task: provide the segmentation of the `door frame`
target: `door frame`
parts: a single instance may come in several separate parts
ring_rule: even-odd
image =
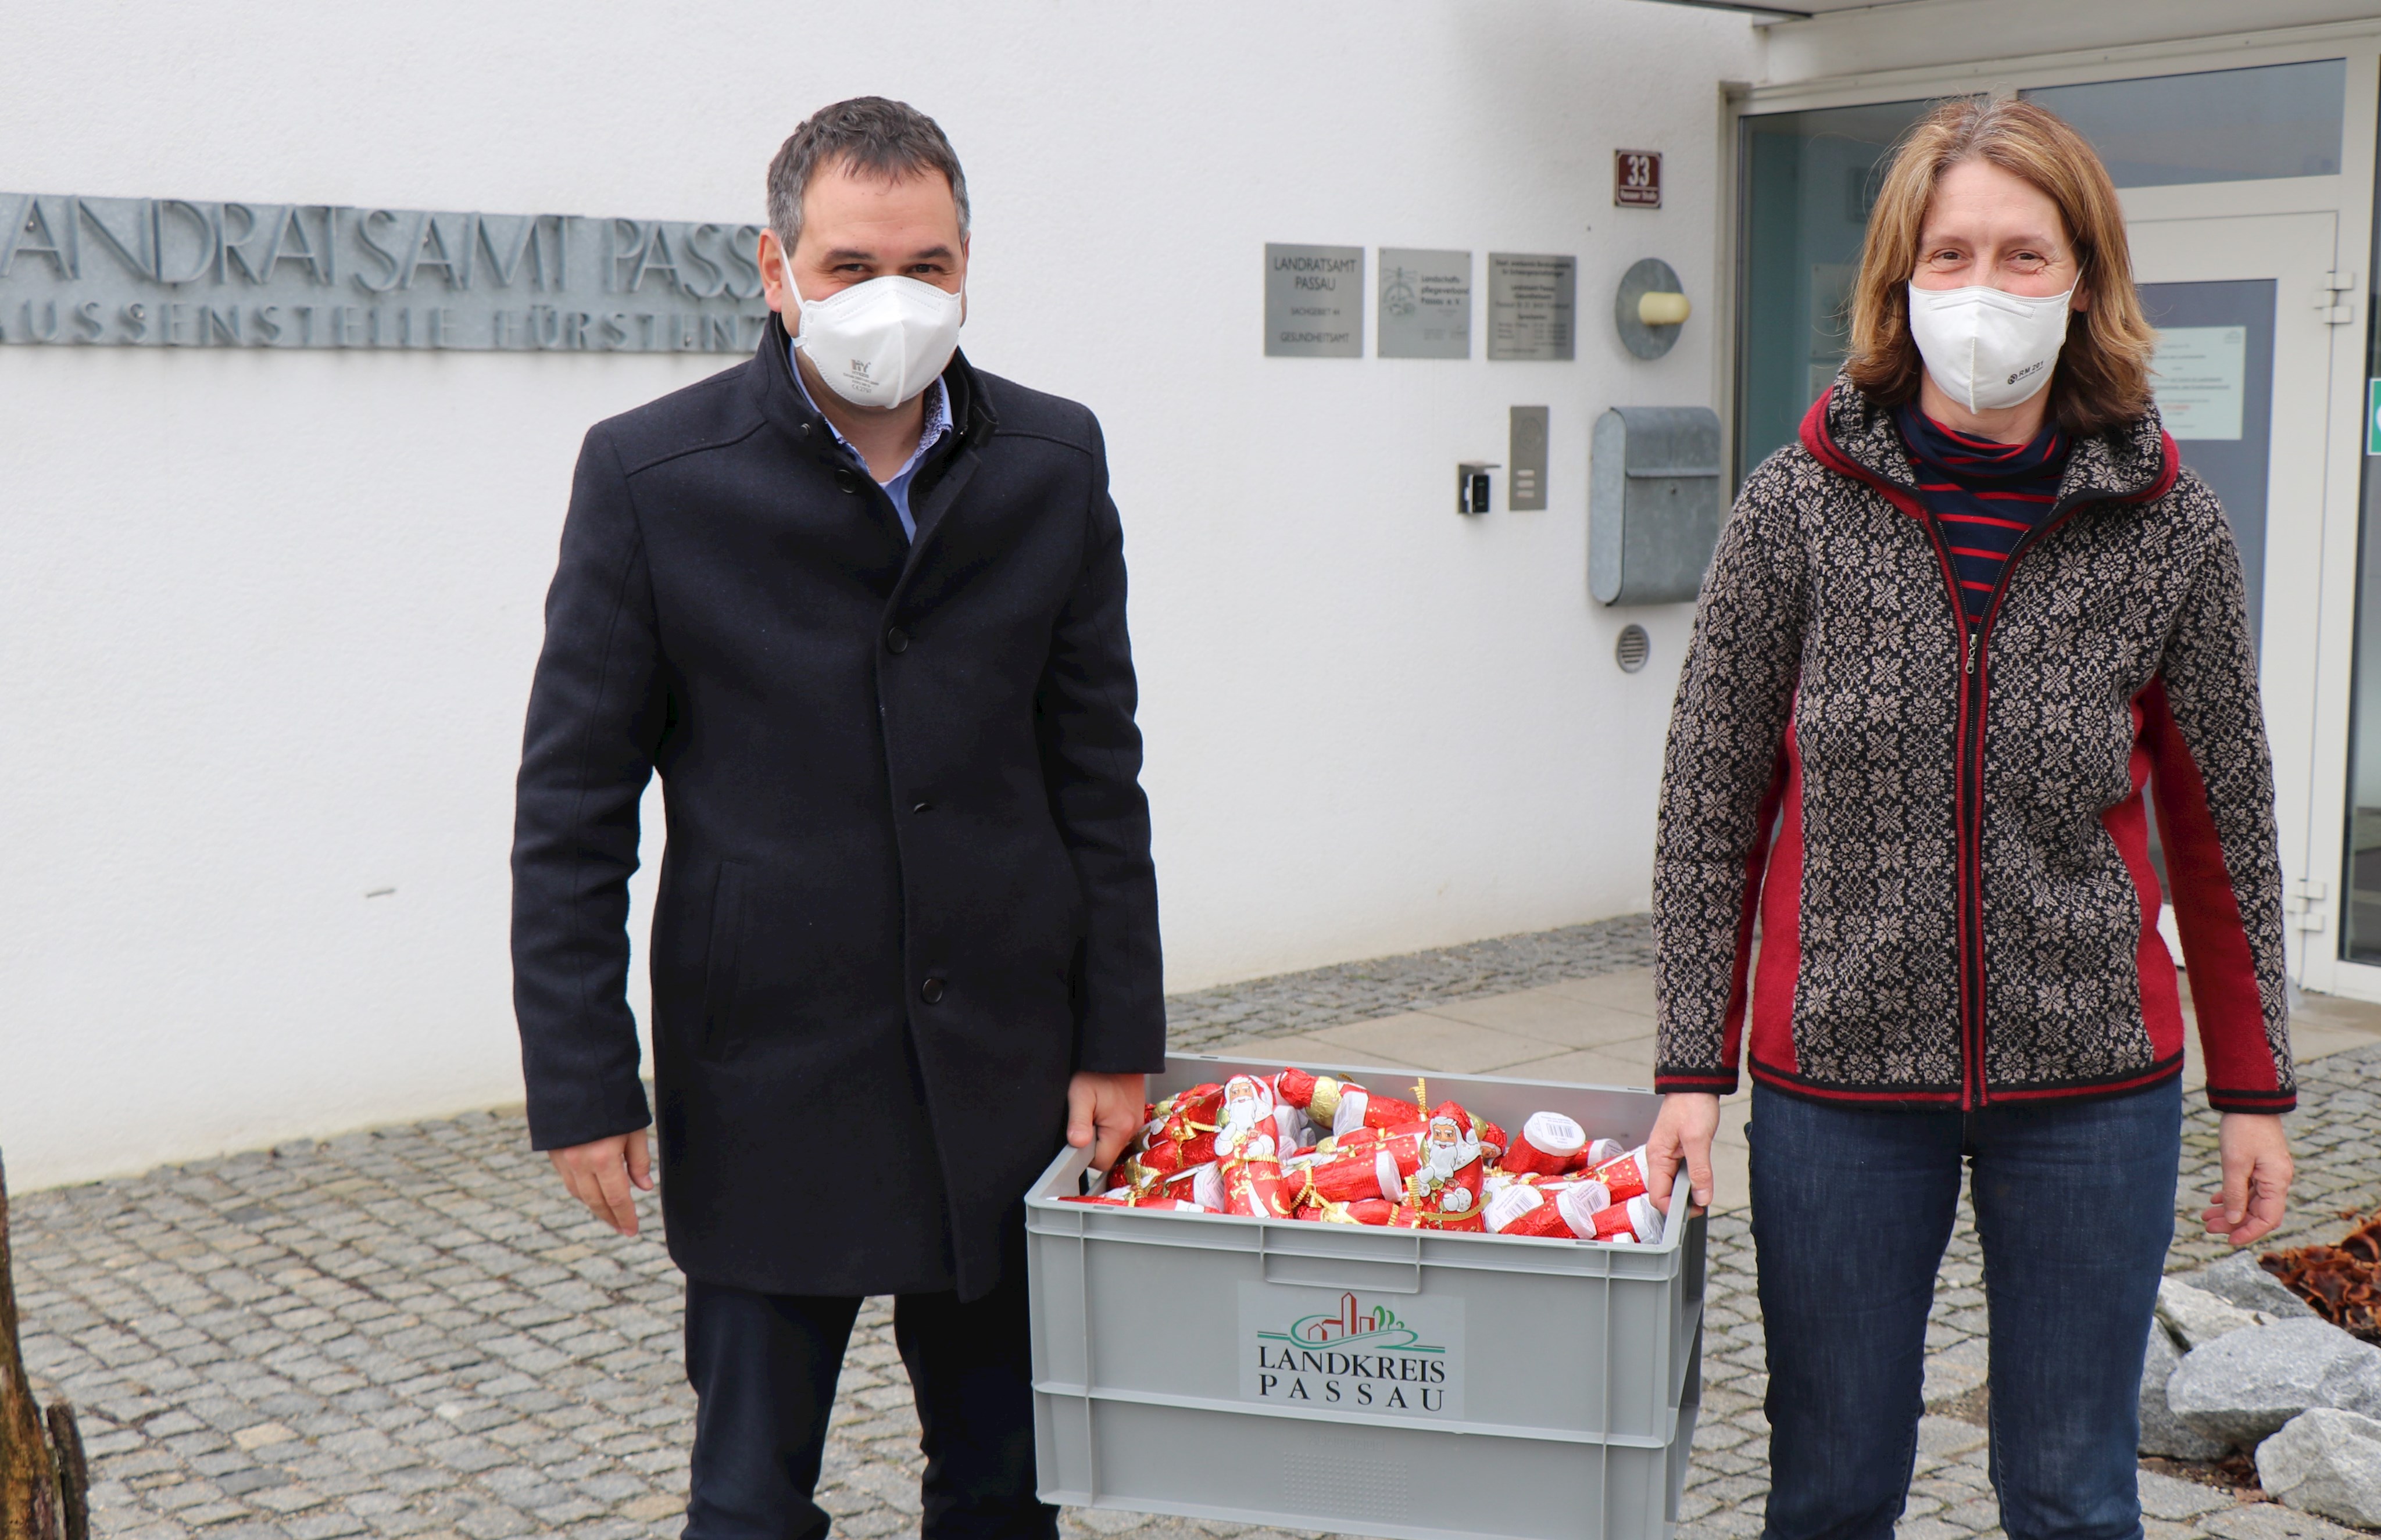
[[[2330,327],[2318,569],[2287,575],[2271,560],[2272,530],[2286,515],[2269,504],[2266,614],[2296,600],[2314,609],[2315,636],[2313,721],[2291,727],[2293,744],[2276,743],[2277,770],[2296,782],[2277,789],[2280,806],[2294,810],[2280,828],[2289,964],[2292,980],[2312,990],[2381,1001],[2381,968],[2338,958],[2350,812],[2347,806],[2360,544],[2367,314],[2375,200],[2376,133],[2381,133],[2381,18],[2282,29],[2248,29],[2235,33],[1731,88],[1725,92],[1720,249],[1729,254],[1723,291],[1732,296],[1720,397],[1733,404],[1741,364],[1740,119],[1752,115],[1971,94],[2012,94],[2016,90],[2346,57],[2347,72],[2341,170],[2333,176],[2118,189],[2128,220],[2326,212],[2335,215],[2334,271],[2353,273],[2354,321]],[[2277,311],[2301,298],[2277,291]]]

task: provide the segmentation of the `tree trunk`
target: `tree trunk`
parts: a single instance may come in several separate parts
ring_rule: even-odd
[[[62,1540],[58,1468],[22,1362],[8,1241],[8,1214],[4,1168],[0,1170],[0,1540]],[[74,1449],[79,1464],[79,1437]]]

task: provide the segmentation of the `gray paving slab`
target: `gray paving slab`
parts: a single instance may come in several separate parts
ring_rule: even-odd
[[[616,1239],[567,1200],[509,1109],[260,1151],[19,1198],[15,1216],[27,1355],[43,1394],[64,1391],[81,1406],[95,1472],[95,1527],[107,1540],[281,1540],[566,1534],[607,1540],[678,1533],[693,1404],[681,1376],[680,1281],[665,1256],[650,1199],[643,1237]],[[1442,1049],[1503,1056],[1518,1037],[1545,1049],[1537,1064],[1630,1049],[1646,1006],[1647,928],[1638,917],[1201,991],[1169,1001],[1176,1045],[1191,1049],[1257,1038],[1289,1059],[1343,1045],[1355,1023],[1416,1014],[1496,1035],[1481,1051],[1450,1037]],[[1704,1401],[1679,1533],[1692,1539],[1757,1534],[1766,1484],[1761,1336],[1745,1217],[1724,1211],[1711,1219]],[[1923,1425],[1904,1540],[1997,1536],[1975,1405],[1984,1374],[1980,1258],[1964,1214],[1938,1280]],[[918,1428],[891,1336],[889,1301],[866,1304],[847,1355],[820,1497],[841,1534],[869,1538],[917,1533]],[[2304,1065],[2298,1205],[2280,1243],[2338,1232],[2340,1210],[2381,1207],[2381,1048],[2357,1047],[2381,1013],[2326,1004],[2326,1057]],[[2319,1540],[2335,1527],[2151,1473],[2143,1485],[2152,1539]],[[1070,1509],[1063,1522],[1070,1536],[1269,1540],[1272,1529]],[[2213,1257],[2194,1216],[2214,1156],[2215,1119],[2200,1111],[2188,1128],[2174,1268]]]

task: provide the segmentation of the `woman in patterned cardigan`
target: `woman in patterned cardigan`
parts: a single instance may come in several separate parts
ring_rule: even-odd
[[[1749,477],[1705,582],[1668,739],[1654,873],[1660,1026],[1654,1162],[1708,1201],[1719,1098],[1752,1073],[1751,1194],[1770,1374],[1770,1539],[1889,1537],[1910,1483],[1933,1284],[1968,1166],[1991,1315],[1992,1477],[2010,1536],[2137,1536],[2137,1393],[2155,1296],[2174,1223],[2185,1025],[2148,831],[2154,807],[2221,1138],[2224,1182],[2205,1223],[2244,1245],[2278,1222],[2291,1169],[2279,1115],[2293,1105],[2272,781],[2239,557],[2223,511],[2161,429],[2147,381],[2154,339],[2133,286],[2120,208],[2105,167],[2074,130],[2033,104],[1971,98],[1941,105],[1900,146],[1873,214],[1852,303],[1851,360],[1789,445]]]

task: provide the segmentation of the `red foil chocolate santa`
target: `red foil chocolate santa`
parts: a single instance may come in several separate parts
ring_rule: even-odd
[[[1447,1100],[1434,1109],[1418,1148],[1417,1168],[1407,1176],[1398,1223],[1410,1222],[1413,1227],[1454,1231],[1478,1231],[1485,1227],[1481,1206],[1485,1159],[1476,1121],[1458,1104]]]

